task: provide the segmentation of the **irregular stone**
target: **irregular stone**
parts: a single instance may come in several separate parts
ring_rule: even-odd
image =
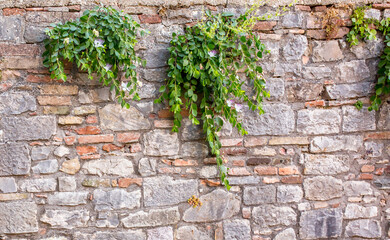
[[[303,26],[303,14],[300,12],[289,12],[284,15],[283,16],[281,22],[282,26],[286,28],[302,28]],[[301,35],[296,35],[299,36]]]
[[[156,49],[151,49],[147,50],[144,57],[147,62],[146,67],[147,68],[158,68],[167,66],[167,62],[170,55],[169,51],[165,48],[158,48]]]
[[[355,106],[343,106],[342,110],[343,112],[343,131],[349,132],[353,132],[371,130],[375,130],[376,126],[375,121],[375,113],[374,111],[368,112],[367,107],[365,107],[364,106],[362,110],[358,110]]]
[[[173,240],[173,232],[172,227],[158,227],[160,228],[148,229],[147,232],[148,236],[148,240]]]
[[[376,206],[369,206],[367,207],[361,206],[357,204],[348,204],[345,209],[344,218],[347,219],[369,218],[372,218],[377,216],[378,214],[378,210]]]
[[[305,109],[298,111],[297,128],[297,132],[305,134],[325,134],[336,133],[340,132],[341,118],[340,114],[342,112],[338,109],[315,109],[311,110]]]
[[[12,193],[17,192],[17,186],[14,178],[8,177],[2,177],[4,178],[0,178],[0,192],[3,193]]]
[[[224,238],[224,239],[229,240],[246,240],[251,239],[251,232],[250,221],[248,220],[240,219],[237,219],[233,220],[226,220],[223,222]]]
[[[244,188],[243,197],[244,203],[247,205],[257,205],[265,203],[272,203],[276,201],[276,187],[272,185],[267,185],[269,186],[246,187]]]
[[[45,212],[41,218],[40,217],[40,221],[41,221],[48,224],[53,228],[58,228],[71,229],[76,228],[87,227],[88,225],[88,220],[90,219],[89,212],[90,211],[84,210],[74,210],[70,211],[66,210],[45,210]]]
[[[29,151],[26,145],[21,143],[14,143],[10,144],[0,144],[0,176],[19,175],[24,175],[29,173],[31,164],[31,160],[29,158]]]
[[[174,155],[178,154],[179,150],[179,141],[177,133],[174,133],[169,130],[163,130],[157,129],[147,133],[143,135],[144,145],[144,154],[151,156],[165,156]]]
[[[162,68],[158,69],[142,69],[140,70],[141,74],[145,80],[152,82],[163,82],[167,77],[167,71],[165,68]]]
[[[205,166],[201,168],[199,172],[199,176],[202,178],[214,178],[218,176],[218,167],[216,166]]]
[[[0,232],[3,234],[16,234],[31,233],[38,232],[38,228],[37,215],[38,213],[36,204],[32,202],[9,202],[5,203],[0,201],[0,207],[1,211],[0,218]]]
[[[57,181],[53,178],[48,178],[46,179],[30,179],[21,181],[20,186],[21,191],[34,192],[51,192],[56,190],[57,185]]]
[[[366,80],[370,78],[370,71],[365,61],[366,60],[352,60],[354,61],[347,62],[343,62],[337,65],[337,78],[338,82],[343,83],[351,83],[358,82]]]
[[[193,125],[191,121],[188,119],[183,119],[182,124],[182,139],[186,141],[191,140],[196,140],[203,139],[205,138],[205,134],[203,133],[203,129],[202,124],[197,125]]]
[[[269,140],[269,145],[309,145],[309,141],[307,137],[274,137]]]
[[[182,156],[184,157],[188,157],[203,158],[207,156],[209,152],[209,149],[207,145],[202,143],[194,142],[187,142],[182,144]]]
[[[381,20],[381,11],[378,9],[366,9],[365,11],[364,18],[369,19]]]
[[[144,204],[146,207],[155,206],[159,206],[174,205],[183,202],[187,201],[192,195],[197,195],[198,191],[198,181],[194,180],[175,180],[171,177],[167,176],[163,176],[161,177],[157,177],[145,178],[143,182]]]
[[[363,181],[346,181],[344,185],[344,192],[346,196],[350,197],[367,195],[371,195],[373,194],[373,190],[370,184],[370,183]]]
[[[117,213],[109,212],[99,212],[98,215],[96,223],[96,227],[105,228],[117,228],[120,222]]]
[[[350,151],[357,152],[362,148],[363,142],[363,138],[362,136],[354,135],[340,135],[338,136],[322,136],[314,137],[310,143],[310,152],[315,153],[325,153],[341,151]]]
[[[154,159],[147,158],[143,158],[139,160],[138,169],[139,172],[143,177],[155,175],[157,174],[156,168],[157,164],[157,161]]]
[[[343,84],[329,85],[325,86],[325,90],[328,97],[328,98],[333,99],[348,99],[362,97],[368,96],[369,94],[373,92],[374,88],[374,83],[370,82],[360,82],[358,83],[347,84]]]
[[[308,239],[331,238],[336,238],[341,236],[342,232],[342,222],[343,218],[341,209],[322,209],[316,210],[302,212],[300,220],[300,237],[303,239]]]
[[[200,230],[195,226],[181,226],[183,227],[179,227],[176,232],[176,240],[201,240],[199,239],[206,240],[211,240],[215,239],[213,238],[206,232]]]
[[[46,115],[54,114],[59,115],[68,115],[70,113],[70,109],[69,106],[44,106],[43,109],[43,113]]]
[[[380,179],[379,179],[374,182],[374,185],[378,188],[383,190],[387,190],[390,189],[390,179],[384,178]]]
[[[81,185],[85,187],[92,187],[96,188],[101,187],[111,187],[111,181],[110,179],[92,178],[87,178],[82,181]]]
[[[255,185],[260,183],[262,178],[253,176],[237,177],[231,177],[230,175],[229,180],[229,184],[233,186],[234,185]],[[215,177],[217,177],[218,172],[216,172]],[[218,169],[216,168],[215,168],[216,170]]]
[[[108,104],[103,109],[99,109],[99,113],[101,125],[102,130],[124,131],[133,130],[149,129],[151,126],[150,122],[135,108],[131,106],[129,109],[123,108],[118,104]]]
[[[85,163],[82,168],[83,169],[89,174],[97,175],[102,176],[103,174],[112,175],[125,176],[129,176],[133,174],[134,172],[133,165],[132,161],[129,160],[124,158],[110,158],[106,159],[92,160]]]
[[[293,228],[290,228],[286,229],[280,232],[275,236],[274,240],[296,240],[296,234]]]
[[[252,211],[253,229],[262,231],[266,230],[270,227],[279,225],[286,226],[294,225],[297,220],[297,215],[293,209],[289,207],[279,207],[271,205],[263,205],[256,207],[254,207]]]
[[[52,135],[56,133],[56,127],[57,125],[55,116],[36,116],[34,117],[5,117],[1,119],[0,126],[4,131],[4,138],[8,140],[12,140],[16,141],[21,140],[46,140],[50,139]]]
[[[158,209],[152,209],[148,211],[150,212],[140,211],[130,214],[121,220],[122,224],[126,228],[149,227],[158,226],[172,225],[178,223],[180,220],[180,214],[177,206],[172,208]]]
[[[75,191],[77,186],[76,179],[73,177],[58,177],[59,191],[64,192],[68,192]]]
[[[146,240],[146,234],[141,230],[133,230],[129,231],[124,231],[106,232],[102,232],[98,231],[90,234],[88,233],[84,233],[78,232],[74,235],[74,239],[81,240],[133,240]]]
[[[284,203],[300,202],[303,197],[303,191],[301,187],[300,186],[290,185],[279,185],[277,189],[277,202]]]
[[[30,25],[27,25],[25,29],[24,36],[25,41],[28,43],[39,43],[44,41],[44,40],[47,36],[45,32],[46,27]]]
[[[264,114],[259,116],[258,112],[254,112],[247,109],[246,108],[243,114],[246,118],[243,118],[243,127],[247,130],[250,135],[287,135],[294,131],[295,119],[294,113],[290,106],[283,104],[264,104],[263,108],[265,112]]]
[[[270,97],[269,99],[273,101],[274,100],[279,100],[282,98],[283,98],[285,91],[285,85],[283,80],[278,78],[271,78],[266,80],[265,89],[270,92]]]
[[[358,59],[368,59],[378,57],[382,54],[384,46],[384,44],[382,40],[378,39],[374,40],[366,41],[359,41],[359,44],[355,46],[350,47],[351,52],[353,52]]]
[[[330,78],[332,76],[332,72],[331,68],[321,65],[322,66],[310,67],[304,67],[302,70],[302,76],[304,79],[311,80],[318,80],[326,78]]]
[[[8,92],[1,95],[0,96],[0,114],[8,115],[13,114],[19,114],[28,111],[36,111],[37,107],[35,98],[27,92],[23,92],[11,93]]]
[[[318,177],[309,178],[304,180],[304,186],[305,198],[309,200],[320,200],[318,201],[329,200],[335,198],[341,197],[343,193],[343,188],[342,181],[333,177],[323,176],[316,176]]]
[[[365,219],[361,219],[359,220],[355,220],[348,223],[346,227],[345,235],[348,237],[354,237],[373,238],[380,238],[382,235],[382,231],[380,222],[376,220]]]
[[[43,160],[47,159],[51,152],[51,148],[50,147],[42,146],[36,146],[38,147],[33,147],[31,153],[31,158],[33,161],[36,160]]]
[[[59,116],[58,124],[61,125],[79,125],[83,123],[84,119],[85,118],[73,116],[61,116],[60,118]]]
[[[229,218],[233,216],[239,212],[240,208],[240,199],[233,194],[221,189],[217,189],[212,192],[207,194],[200,197],[200,201],[203,203],[202,207],[196,209],[191,207],[184,212],[183,219],[186,222],[209,222],[218,221]]]
[[[79,159],[77,157],[75,158],[70,160],[64,161],[60,169],[60,171],[64,172],[68,174],[74,175],[75,174],[79,171],[81,166],[80,165]]]
[[[330,41],[313,41],[314,44],[313,49],[313,54],[312,58],[313,62],[324,62],[335,61],[343,59],[344,57],[341,50],[337,40],[332,40]]]
[[[0,40],[3,41],[11,41],[22,42],[23,40],[23,30],[24,24],[23,17],[19,16],[0,16]]]
[[[278,77],[297,76],[297,77],[301,76],[302,64],[298,62],[296,63],[279,63],[273,66],[271,65],[264,64],[264,72],[272,74],[273,72],[273,77]]]
[[[154,98],[159,93],[157,87],[156,89],[156,85],[152,84],[144,83],[140,83],[142,84],[139,88],[138,86],[139,96],[142,99],[147,99]]]
[[[33,167],[32,168],[33,173],[38,174],[47,174],[54,173],[58,171],[58,163],[56,159],[50,159],[52,160],[47,160],[39,162],[38,164]]]
[[[69,148],[63,146],[59,146],[61,147],[56,148],[54,152],[54,156],[55,155],[59,157],[63,157],[70,154],[70,152]]]
[[[54,205],[65,206],[75,206],[88,203],[87,202],[89,192],[57,192],[52,195],[49,195],[48,200],[48,204]]]
[[[308,101],[313,100],[320,99],[323,89],[323,84],[321,83],[304,82],[300,81],[299,83],[293,83],[288,85],[287,88],[287,97],[288,101],[292,102],[297,101]]]
[[[308,46],[308,42],[306,36],[302,35],[290,35],[286,38],[284,38],[284,41],[282,49],[282,54],[285,60],[288,61],[301,60],[302,57]],[[287,13],[284,17],[288,16],[288,14]]]
[[[76,115],[82,115],[82,116],[86,115],[95,114],[96,112],[96,106],[81,106],[79,107],[75,107],[73,110],[73,114]]]
[[[140,207],[141,191],[139,190],[128,192],[123,189],[116,189],[108,191],[104,191],[100,189],[96,189],[93,193],[94,197],[95,210],[99,211],[104,210],[130,209],[138,208]]]
[[[350,169],[351,163],[349,155],[323,155],[303,154],[303,160],[305,168],[304,170],[304,174],[309,175],[333,175],[348,172]]]
[[[365,142],[364,144],[367,156],[372,157],[380,157],[382,154],[382,152],[384,145],[383,143],[374,142],[370,141],[371,142]]]
[[[383,103],[381,107],[379,112],[378,129],[381,130],[390,130],[390,104],[386,103]]]

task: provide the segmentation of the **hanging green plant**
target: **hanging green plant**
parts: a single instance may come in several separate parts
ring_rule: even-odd
[[[90,79],[93,80],[93,74],[96,74],[104,86],[110,86],[112,91],[114,88],[118,101],[123,106],[129,108],[129,104],[125,100],[125,89],[135,100],[139,99],[137,88],[136,66],[140,64],[145,65],[146,61],[136,56],[134,47],[137,42],[137,34],[144,35],[145,31],[140,29],[140,25],[127,14],[118,11],[111,7],[105,7],[101,5],[92,10],[86,10],[81,18],[74,21],[69,21],[63,24],[53,24],[51,29],[47,29],[46,33],[49,37],[44,42],[46,51],[43,53],[44,61],[44,66],[48,68],[51,73],[51,78],[66,81],[67,77],[64,70],[64,60],[76,63],[77,67],[83,71],[87,71]],[[124,73],[124,77],[131,80],[126,84],[121,84],[120,79]]]

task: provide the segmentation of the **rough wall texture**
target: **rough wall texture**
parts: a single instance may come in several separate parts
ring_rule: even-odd
[[[353,105],[359,99],[366,103],[373,88],[376,67],[383,45],[380,40],[349,48],[344,39],[349,27],[348,10],[339,9],[344,25],[335,38],[327,41],[319,23],[327,6],[313,6],[321,1],[304,1],[282,17],[256,24],[255,29],[271,52],[263,62],[272,98],[265,103],[266,114],[260,117],[248,112],[242,118],[250,135],[243,137],[227,126],[222,133],[223,152],[227,156],[232,188],[228,193],[219,184],[216,167],[199,127],[193,127],[186,121],[180,133],[171,133],[172,120],[169,111],[152,103],[164,79],[168,45],[171,33],[183,31],[185,25],[194,21],[201,15],[203,2],[210,10],[242,12],[243,2],[230,0],[186,1],[166,1],[164,17],[156,14],[163,1],[107,1],[130,13],[152,33],[140,42],[138,53],[149,61],[147,67],[138,72],[143,84],[140,102],[134,102],[128,111],[116,105],[110,90],[87,80],[85,74],[70,69],[72,78],[66,83],[51,80],[41,61],[43,29],[51,23],[77,18],[90,5],[85,1],[6,1],[0,2],[0,55],[1,59],[0,106],[0,239],[64,239],[197,240],[329,239],[386,239],[388,235],[390,172],[390,129],[389,106],[386,102],[379,112],[358,111]],[[370,10],[370,15],[378,18],[390,16],[390,3]],[[199,196],[204,206],[194,209],[185,202],[193,195]]]

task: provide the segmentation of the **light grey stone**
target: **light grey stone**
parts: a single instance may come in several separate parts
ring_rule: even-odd
[[[386,101],[385,103],[383,103],[381,107],[380,107],[378,123],[378,129],[381,130],[390,130],[390,103],[389,105]]]
[[[139,160],[138,169],[139,173],[144,177],[149,176],[156,175],[157,171],[156,170],[157,164],[157,160],[155,159],[145,158],[143,158]]]
[[[151,49],[147,50],[144,57],[147,62],[146,67],[147,68],[158,68],[167,66],[167,62],[170,55],[169,51],[165,48],[158,48],[156,49]]]
[[[369,142],[365,142],[364,144],[367,156],[370,157],[380,157],[382,154],[383,149],[385,144],[376,142],[370,141]]]
[[[112,157],[111,158],[92,160],[85,163],[82,167],[82,169],[86,171],[88,175],[89,174],[102,176],[103,175],[110,175],[127,176],[131,176],[134,172],[133,165],[132,161],[129,160],[124,158],[114,157],[116,158]]]
[[[376,126],[375,121],[375,112],[373,111],[370,112],[366,109],[368,108],[364,106],[362,110],[358,110],[355,106],[345,106],[342,108],[343,114],[343,131],[349,132],[353,132],[371,130],[375,130]]]
[[[320,200],[318,201],[328,200],[341,197],[343,193],[343,188],[342,181],[333,177],[327,176],[316,176],[318,177],[309,178],[304,180],[304,186],[305,198],[309,200]]]
[[[158,227],[160,228],[149,229],[147,230],[148,240],[173,240],[173,231],[172,227]]]
[[[100,189],[96,189],[93,193],[94,198],[93,202],[95,206],[95,210],[101,211],[102,210],[109,210],[126,209],[130,209],[139,208],[140,206],[141,195],[141,191],[139,190],[128,192],[124,189],[117,189],[106,191]]]
[[[142,86],[139,86],[138,89],[139,97],[142,99],[146,99],[153,98],[157,95],[159,94],[158,89],[157,90],[156,85],[147,83],[142,83]]]
[[[351,83],[358,82],[369,79],[370,77],[370,71],[365,61],[366,60],[355,60],[347,62],[343,62],[337,65],[337,82],[344,83]]]
[[[302,76],[304,79],[311,80],[320,80],[326,78],[330,78],[332,75],[332,69],[326,66],[322,65],[321,66],[311,67],[304,67],[302,70]]]
[[[336,136],[322,136],[314,137],[310,143],[310,152],[315,153],[327,153],[341,151],[350,151],[357,152],[362,148],[363,144],[363,137],[360,135],[340,135]]]
[[[209,152],[209,149],[207,145],[202,143],[196,142],[187,142],[182,144],[182,156],[185,157],[203,158],[207,156]]]
[[[247,240],[251,238],[251,232],[250,221],[248,220],[240,219],[236,219],[234,220],[226,220],[223,222],[224,238],[226,240]]]
[[[262,181],[261,177],[252,176],[234,177],[229,176],[228,181],[229,179],[229,184],[233,186],[234,185],[255,185],[261,183]],[[217,174],[216,176],[218,176]]]
[[[262,205],[253,208],[252,213],[252,221],[253,219],[252,225],[254,230],[264,231],[271,227],[280,225],[284,226],[288,226],[296,224],[297,219],[297,215],[293,209],[289,207],[284,206]]]
[[[296,234],[293,228],[288,228],[280,232],[275,236],[274,240],[296,240]]]
[[[301,187],[300,186],[290,185],[279,185],[277,189],[277,202],[284,203],[300,202],[303,197],[303,191]]]
[[[353,52],[358,59],[366,59],[378,57],[382,54],[384,46],[383,40],[379,39],[375,39],[377,40],[363,41],[359,41],[359,44],[355,46],[350,47],[351,52]]]
[[[76,190],[77,186],[76,180],[75,177],[58,177],[59,191],[66,192],[71,192]]]
[[[34,111],[37,109],[36,102],[35,98],[33,96],[26,92],[19,92],[15,93],[5,93],[0,95],[0,114],[8,115],[13,114],[20,114],[27,111]]]
[[[305,134],[324,134],[337,133],[340,131],[341,119],[340,113],[342,112],[338,109],[306,109],[298,111],[297,126],[297,132]]]
[[[289,35],[288,37],[284,38],[284,39],[282,50],[282,54],[285,60],[288,61],[301,60],[302,57],[306,50],[308,46],[308,42],[306,36],[302,35]],[[288,16],[288,14],[284,16],[284,17]]]
[[[163,226],[177,224],[180,220],[180,214],[177,206],[172,208],[158,209],[152,209],[147,212],[143,211],[139,211],[134,213],[129,214],[129,215],[121,220],[122,223],[125,228],[151,227],[156,226]]]
[[[176,232],[176,240],[212,240],[215,238],[213,238],[206,232],[199,229],[195,226],[181,226],[183,227],[179,227]]]
[[[47,36],[45,32],[46,27],[40,26],[30,25],[28,25],[25,27],[24,38],[27,43],[39,43],[45,41],[43,40],[47,38]]]
[[[169,130],[161,130],[157,129],[147,133],[143,135],[144,147],[144,154],[151,156],[167,156],[174,155],[178,154],[179,150],[179,141],[177,133],[174,133]]]
[[[38,162],[32,169],[33,173],[38,174],[49,174],[57,172],[59,167],[58,162],[56,159],[50,159],[52,160],[47,160]]]
[[[345,234],[348,237],[354,237],[373,238],[378,238],[382,237],[382,231],[380,222],[376,220],[362,219],[358,220],[355,220],[348,223],[346,227]]]
[[[364,18],[370,19],[381,20],[381,11],[379,9],[375,9],[371,8],[370,9],[366,9],[365,12]]]
[[[300,238],[305,239],[336,238],[341,236],[342,232],[342,222],[343,218],[341,209],[322,209],[316,210],[302,212],[300,220]]]
[[[282,98],[283,98],[285,91],[285,87],[284,82],[282,79],[278,78],[269,78],[271,79],[267,79],[266,83],[265,88],[270,93],[270,97],[269,99],[273,101],[274,100],[279,100]]]
[[[66,156],[70,154],[70,152],[69,148],[68,148],[64,146],[59,146],[61,147],[56,148],[54,152],[54,156],[55,155],[59,157],[63,157]]]
[[[375,180],[374,185],[378,188],[384,190],[389,190],[390,188],[390,179],[386,178],[381,178],[383,179],[379,179]]]
[[[141,230],[127,230],[129,231],[125,231],[105,232],[99,231],[92,233],[83,233],[79,232],[75,233],[74,238],[74,239],[81,240],[146,240],[146,234]]]
[[[349,155],[322,155],[304,154],[302,155],[305,168],[304,170],[304,174],[309,175],[333,175],[350,171],[351,161]]]
[[[57,185],[57,181],[53,178],[47,178],[45,179],[27,179],[20,182],[20,187],[21,191],[26,192],[24,191],[31,192],[51,192],[56,190]]]
[[[176,180],[171,177],[167,176],[157,177],[145,178],[143,181],[144,205],[147,207],[155,206],[159,206],[174,205],[182,202],[186,202],[192,195],[197,195],[198,191],[198,181],[194,180]]]
[[[307,101],[320,99],[323,89],[323,84],[321,83],[317,83],[307,82],[299,81],[301,82],[289,84],[287,87],[287,97],[288,101],[292,102],[297,101]]]
[[[262,40],[262,42],[266,47],[266,49],[270,52],[267,54],[263,55],[263,59],[267,61],[268,62],[277,62],[279,59],[280,46],[280,42],[278,41]]]
[[[229,219],[240,211],[240,199],[233,194],[221,189],[217,189],[212,192],[207,194],[200,197],[200,201],[204,204],[200,208],[196,208],[190,207],[184,212],[183,219],[186,222],[208,222],[219,221],[225,219]]]
[[[38,147],[33,147],[31,153],[31,158],[33,161],[38,160],[43,160],[47,159],[51,152],[51,147],[43,146],[36,146]]]
[[[188,141],[189,140],[196,140],[203,139],[205,138],[205,134],[203,132],[202,124],[198,125],[193,125],[191,121],[188,119],[183,119],[182,124],[182,140]]]
[[[53,228],[60,228],[67,229],[80,228],[87,227],[88,225],[88,221],[90,218],[90,214],[88,210],[69,210],[71,211],[65,210],[46,210],[42,217],[40,218],[40,222],[41,221],[48,224]]]
[[[243,114],[245,116],[242,122],[243,126],[248,132],[251,135],[286,135],[294,131],[295,120],[294,113],[290,106],[283,104],[264,104],[263,108],[265,112],[263,115],[259,115],[258,112],[253,112],[246,108]]]
[[[114,228],[118,227],[120,222],[117,213],[109,212],[99,212],[98,215],[98,217],[96,221],[96,227],[103,228]]]
[[[75,206],[80,205],[87,204],[88,194],[90,193],[86,192],[57,192],[48,196],[48,204],[54,205],[65,206]]]
[[[0,193],[13,193],[17,191],[17,186],[14,178],[8,177],[0,177]]]
[[[216,166],[203,166],[200,170],[199,172],[199,176],[202,178],[216,178],[218,175],[218,167]],[[230,178],[229,179],[230,181]]]
[[[301,74],[302,68],[302,64],[298,62],[296,63],[278,63],[274,65],[270,65],[266,64],[263,65],[264,71],[266,73],[272,74],[273,72],[273,77],[285,77],[289,76],[300,77],[302,73]]]
[[[11,144],[0,144],[0,176],[19,175],[24,175],[29,173],[31,164],[31,160],[29,158],[29,153],[28,149],[26,145],[21,143],[13,143]]]
[[[149,129],[151,125],[150,124],[149,120],[144,117],[137,109],[131,106],[129,109],[123,108],[118,104],[108,104],[103,109],[99,109],[99,113],[101,125],[101,129],[106,130],[121,131],[136,130]]]
[[[361,181],[346,181],[344,185],[344,192],[346,196],[350,197],[354,197],[368,195],[372,195],[373,193],[373,189],[369,182]]]
[[[366,206],[368,207],[361,206],[357,204],[348,204],[345,209],[344,218],[347,219],[351,219],[368,218],[372,218],[377,216],[378,214],[378,210],[376,206]]]
[[[344,57],[337,40],[333,40],[329,41],[313,41],[314,44],[313,49],[313,54],[312,58],[313,62],[324,62],[335,61],[343,59]]]
[[[50,139],[52,135],[56,133],[56,128],[57,124],[55,116],[36,116],[34,117],[5,117],[1,119],[0,124],[0,129],[4,129],[4,139],[14,141],[23,140],[46,140]]]
[[[369,95],[373,92],[374,88],[374,83],[370,82],[358,82],[360,83],[345,84],[327,85],[325,88],[326,93],[328,97],[327,98],[340,100],[341,99],[348,99],[353,98],[364,97]]]
[[[23,40],[23,34],[24,22],[22,17],[20,16],[0,16],[0,39],[1,41],[5,41],[22,42]]]
[[[38,232],[38,228],[37,215],[38,213],[36,204],[32,202],[0,202],[0,207],[1,211],[0,218],[0,233],[5,234],[14,234],[33,233]]]
[[[272,185],[267,185],[269,186],[246,187],[244,188],[243,197],[244,203],[247,205],[257,205],[265,203],[271,203],[276,202],[276,187]]]
[[[163,82],[167,77],[167,71],[165,68],[162,68],[158,69],[141,69],[140,72],[142,77],[146,80],[152,82]]]
[[[282,16],[281,25],[286,28],[299,28],[303,27],[303,14],[300,12],[289,12]],[[299,34],[298,36],[300,36]]]

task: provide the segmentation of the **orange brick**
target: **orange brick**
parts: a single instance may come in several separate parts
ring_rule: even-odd
[[[287,177],[283,177],[281,180],[282,183],[291,184],[300,184],[304,181],[303,180],[302,176],[289,176]]]
[[[162,21],[160,16],[158,15],[138,15],[139,19],[142,24],[146,23],[151,24],[161,23],[161,21]]]
[[[295,9],[297,10],[310,12],[311,11],[311,7],[306,5],[295,5]]]
[[[173,126],[173,120],[155,120],[154,122],[154,126],[157,128],[172,128]]]
[[[126,188],[133,184],[135,184],[139,186],[142,186],[143,179],[141,178],[121,178],[119,179],[118,180],[118,186],[121,188]]]
[[[271,184],[280,182],[280,179],[277,177],[264,177],[263,179],[263,183],[267,184]]]
[[[28,75],[26,79],[27,82],[36,83],[49,83],[53,81],[50,76],[44,76],[32,75]]]
[[[74,145],[76,141],[76,136],[66,136],[65,138],[64,136],[64,140],[66,144],[67,145]]]
[[[254,171],[259,175],[276,175],[277,173],[277,169],[276,167],[268,166],[258,166],[256,167],[255,167]]]
[[[128,132],[124,133],[118,133],[117,136],[117,141],[123,143],[127,143],[138,142],[140,137],[140,133],[134,132]]]
[[[374,139],[379,140],[383,140],[390,139],[390,132],[378,132],[374,133],[369,133],[365,134],[364,139],[365,140]]]
[[[173,174],[177,174],[181,173],[181,168],[175,167],[177,168],[167,167],[163,167],[165,168],[160,168],[157,170],[161,173]]]
[[[81,5],[71,5],[73,6],[68,6],[69,12],[77,12],[81,11]]]
[[[216,186],[220,186],[221,184],[221,182],[217,180],[202,179],[201,181],[200,181],[202,185],[206,185],[212,187]]]
[[[56,106],[63,105],[71,105],[71,98],[68,96],[38,96],[37,99],[40,105],[58,105]]]
[[[97,152],[97,147],[95,146],[77,146],[76,149],[77,153],[82,156],[83,155],[87,155],[92,154]]]
[[[373,8],[382,10],[385,9],[389,9],[390,7],[390,3],[383,3],[381,4],[373,4],[372,6]]]
[[[247,137],[244,142],[244,146],[247,147],[252,147],[266,145],[268,141],[268,139],[264,137]]]
[[[198,162],[194,160],[189,160],[177,159],[173,161],[172,164],[172,165],[177,166],[197,166],[198,164]]]
[[[314,11],[317,12],[323,12],[327,11],[327,7],[325,6],[316,6],[315,8],[314,6]]]
[[[19,15],[23,15],[27,12],[23,9],[19,8],[4,8],[3,10],[3,14],[4,16]]]
[[[223,147],[227,147],[242,146],[243,139],[241,138],[236,139],[238,138],[234,139],[220,139],[220,141]]]
[[[40,87],[41,94],[46,95],[77,95],[78,93],[78,86],[72,85],[71,86],[67,85],[44,85]]]
[[[101,158],[101,155],[99,154],[93,154],[91,155],[85,155],[80,157],[81,160],[88,160],[97,159]]]
[[[244,167],[245,165],[245,160],[241,159],[237,159],[232,161],[232,165],[235,166]]]
[[[82,135],[94,135],[99,134],[101,133],[101,129],[99,127],[93,126],[87,126],[85,127],[76,129],[77,134]]]
[[[323,100],[316,100],[314,101],[306,102],[305,105],[306,109],[308,107],[321,107],[325,106],[325,101]]]
[[[275,21],[260,21],[256,23],[253,28],[254,31],[268,31],[273,29],[277,24],[277,22]]]
[[[385,168],[377,168],[374,173],[374,174],[379,176],[383,175]]]
[[[239,168],[230,168],[228,171],[228,175],[235,176],[247,176],[252,174],[245,168],[243,167]]]
[[[242,209],[242,214],[243,218],[248,219],[252,218],[251,217],[251,209],[247,207],[246,207]]]
[[[363,180],[373,180],[373,174],[366,173],[362,173],[360,176],[360,179]]]
[[[371,165],[363,165],[361,168],[361,172],[366,173],[373,172],[375,170],[375,166]]]
[[[112,134],[107,134],[105,135],[96,135],[80,136],[78,139],[79,143],[82,144],[100,143],[109,143],[114,141],[114,135]]]
[[[221,149],[221,153],[224,155],[235,155],[233,156],[240,155],[245,155],[247,153],[247,149],[245,148],[223,148],[225,149]]]
[[[130,152],[132,153],[141,152],[142,150],[141,144],[137,143],[135,144],[131,144],[130,147]]]
[[[112,144],[106,144],[101,148],[105,151],[108,152],[115,151],[119,150],[123,148],[123,146],[119,146]]]
[[[295,166],[289,166],[287,167],[279,168],[279,175],[292,175],[299,174],[299,171],[297,167]]]
[[[93,115],[89,115],[91,116],[87,116],[86,121],[85,119],[86,123],[90,124],[94,124],[98,123],[98,121],[97,116]]]
[[[46,10],[42,7],[29,7],[31,8],[26,8],[26,11],[44,11]]]

